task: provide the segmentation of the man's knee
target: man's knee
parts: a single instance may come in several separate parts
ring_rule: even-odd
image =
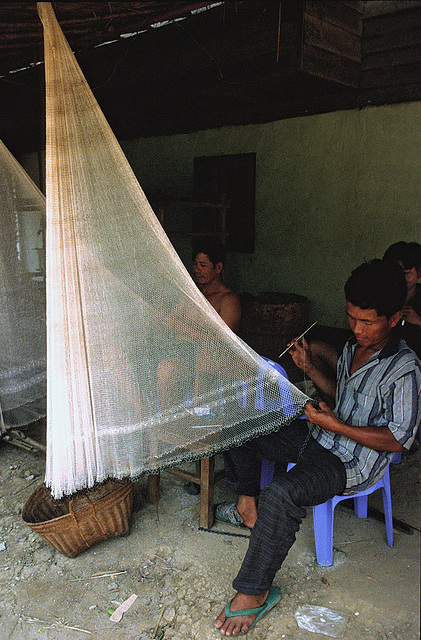
[[[332,453],[318,448],[313,446],[311,451],[307,451],[303,459],[294,466],[288,473],[288,478],[294,488],[294,499],[297,504],[307,507],[316,505],[324,502],[335,495],[343,493],[346,485],[346,472],[345,467],[341,460]]]
[[[295,508],[300,508],[304,506],[301,502],[301,489],[299,486],[298,479],[285,472],[275,477],[272,482],[265,486],[260,495],[259,502],[259,506],[274,511]],[[304,514],[300,516],[305,518],[305,509]]]

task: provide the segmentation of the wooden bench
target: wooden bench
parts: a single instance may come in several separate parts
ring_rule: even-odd
[[[201,458],[196,464],[196,473],[189,472],[178,467],[166,469],[166,471],[183,479],[192,482],[200,486],[200,505],[199,526],[207,529],[211,528],[214,522],[214,484],[225,475],[223,470],[215,472],[215,456]],[[148,476],[147,496],[148,502],[155,504],[159,499],[159,495],[160,473]]]

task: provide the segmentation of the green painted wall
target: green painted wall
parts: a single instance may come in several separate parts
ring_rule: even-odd
[[[310,300],[310,319],[335,326],[345,326],[343,285],[350,272],[364,260],[382,256],[388,245],[399,240],[421,240],[421,101],[289,119],[263,124],[201,131],[194,134],[142,139],[122,145],[147,195],[160,191],[175,198],[191,197],[194,157],[200,155],[216,155],[254,152],[257,156],[256,183],[256,246],[254,255],[230,254],[227,269],[227,281],[240,292],[280,291],[299,293]],[[189,266],[189,254],[179,242],[178,251]]]
[[[173,198],[191,198],[194,156],[248,153],[256,153],[256,246],[254,255],[230,254],[227,269],[227,282],[239,292],[277,291],[299,293],[310,300],[310,319],[335,326],[345,326],[343,285],[351,270],[364,260],[381,256],[388,245],[399,240],[421,240],[421,101],[282,120],[266,124],[222,128],[183,135],[144,139],[122,143],[123,148],[147,196],[161,192]],[[190,243],[174,239],[174,245],[190,269]],[[21,162],[35,180],[36,163],[29,156]]]

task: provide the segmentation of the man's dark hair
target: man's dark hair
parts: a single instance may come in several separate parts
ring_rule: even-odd
[[[218,238],[208,237],[196,238],[193,243],[192,256],[192,260],[194,261],[198,253],[202,253],[208,256],[214,267],[220,262],[225,266],[226,256],[226,249],[224,244]]]
[[[396,263],[401,262],[405,270],[406,269],[412,269],[414,266],[418,271],[421,267],[421,245],[416,242],[409,242],[399,241],[399,242],[392,244],[386,251],[383,257],[383,260]]]
[[[362,264],[354,270],[345,284],[345,295],[348,302],[362,309],[374,309],[379,316],[385,316],[388,320],[397,312],[401,310],[406,299],[407,291],[405,276],[397,264],[377,259]]]

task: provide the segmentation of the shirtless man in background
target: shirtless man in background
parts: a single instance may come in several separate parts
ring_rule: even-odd
[[[232,331],[237,332],[241,318],[241,304],[238,295],[222,281],[222,275],[226,257],[226,249],[222,242],[213,238],[205,238],[197,240],[193,249],[192,260],[193,258],[193,273],[196,284],[205,297]]]
[[[226,256],[226,250],[224,245],[220,240],[211,237],[197,238],[192,250],[193,270],[193,277],[200,291],[232,331],[237,332],[240,324],[241,316],[241,304],[238,295],[224,283],[222,277]],[[180,401],[180,393],[179,382],[188,376],[189,370],[187,359],[183,357],[183,344],[177,343],[173,353],[159,363],[157,372],[158,382],[158,391],[161,409],[165,409]]]

